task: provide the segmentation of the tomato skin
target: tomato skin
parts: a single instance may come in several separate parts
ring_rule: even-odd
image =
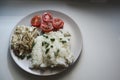
[[[40,28],[43,32],[47,33],[51,31],[53,31],[53,27],[51,23],[42,22]]]
[[[53,18],[52,14],[48,12],[44,12],[46,13],[43,13],[42,18],[44,22],[52,22]]]
[[[64,24],[63,20],[59,18],[54,18],[51,13],[47,12],[45,12],[41,15],[43,16],[37,15],[33,16],[31,20],[31,25],[40,29],[42,30],[40,31],[47,33],[51,31],[58,31],[58,30],[63,28]]]
[[[64,22],[62,22],[60,26],[60,28],[63,28],[64,24]]]
[[[41,24],[41,17],[37,15],[35,15],[31,20],[31,25],[35,27],[39,27]]]
[[[55,29],[55,30],[59,30],[59,29],[63,28],[64,23],[63,20],[62,20],[59,18],[54,18],[52,24]]]

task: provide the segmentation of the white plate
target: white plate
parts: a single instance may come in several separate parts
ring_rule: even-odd
[[[75,58],[73,63],[77,60],[82,50],[82,38],[80,30],[78,26],[70,17],[63,13],[57,11],[49,10],[44,10],[36,12],[35,12],[29,15],[24,18],[19,22],[18,23],[13,30],[11,35],[11,37],[13,33],[15,28],[16,28],[17,25],[25,25],[30,26],[30,22],[31,18],[35,15],[39,15],[45,12],[50,12],[52,13],[54,17],[58,17],[62,19],[63,20],[65,24],[64,23],[64,27],[63,29],[70,32],[71,36],[71,50],[74,54],[74,58]],[[60,70],[61,69],[55,70],[50,71],[52,70],[47,70],[44,72],[39,71],[41,70],[35,70],[37,71],[29,69],[30,61],[28,60],[22,60],[17,58],[19,57],[16,57],[11,49],[11,46],[10,49],[11,55],[16,64],[22,69],[32,74],[37,75],[43,76],[52,75],[59,73],[65,70],[66,69]],[[12,36],[10,39],[10,44],[11,42],[11,40]]]

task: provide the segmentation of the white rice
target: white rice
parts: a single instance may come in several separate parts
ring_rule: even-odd
[[[45,67],[52,67],[61,66],[68,67],[73,61],[73,54],[71,53],[70,46],[70,34],[68,32],[64,32],[60,30],[61,31],[54,32],[50,32],[46,34],[39,36],[35,39],[35,44],[34,46],[31,55],[32,53],[32,64],[33,68],[35,66],[42,67],[40,68]],[[49,37],[46,37],[47,36]]]

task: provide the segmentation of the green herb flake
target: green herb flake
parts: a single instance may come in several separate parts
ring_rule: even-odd
[[[46,49],[45,53],[46,55],[49,51],[49,47],[48,49]]]
[[[44,40],[42,43],[42,45],[43,47],[46,43]]]
[[[53,45],[51,45],[51,48],[53,48]]]
[[[49,45],[50,44],[44,41],[42,42],[42,46],[45,46],[47,48]]]
[[[44,46],[44,42],[42,42],[42,46]]]
[[[32,44],[32,49],[34,47],[35,43],[34,41]]]
[[[46,49],[49,45],[49,43],[46,43]]]
[[[67,42],[65,41],[61,41],[63,44]]]
[[[59,39],[62,40],[62,38]]]
[[[21,59],[24,59],[25,57],[25,55],[24,54],[17,56]]]
[[[49,39],[53,42],[56,40],[53,38]]]
[[[44,35],[43,36],[43,37],[48,38],[48,36]]]
[[[31,55],[27,55],[27,59],[30,59],[31,57]]]

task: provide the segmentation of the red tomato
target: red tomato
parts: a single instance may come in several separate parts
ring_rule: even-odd
[[[49,32],[53,30],[53,27],[51,23],[42,22],[41,27],[40,25],[40,29],[44,32]]]
[[[41,24],[41,17],[37,15],[35,16],[31,19],[31,25],[35,27],[39,27]]]
[[[43,21],[48,22],[52,22],[52,20],[53,18],[51,13],[47,12],[45,12],[42,16]]]
[[[58,18],[54,18],[52,24],[54,28],[58,30],[58,29],[63,28],[64,23],[63,20],[62,20]]]

